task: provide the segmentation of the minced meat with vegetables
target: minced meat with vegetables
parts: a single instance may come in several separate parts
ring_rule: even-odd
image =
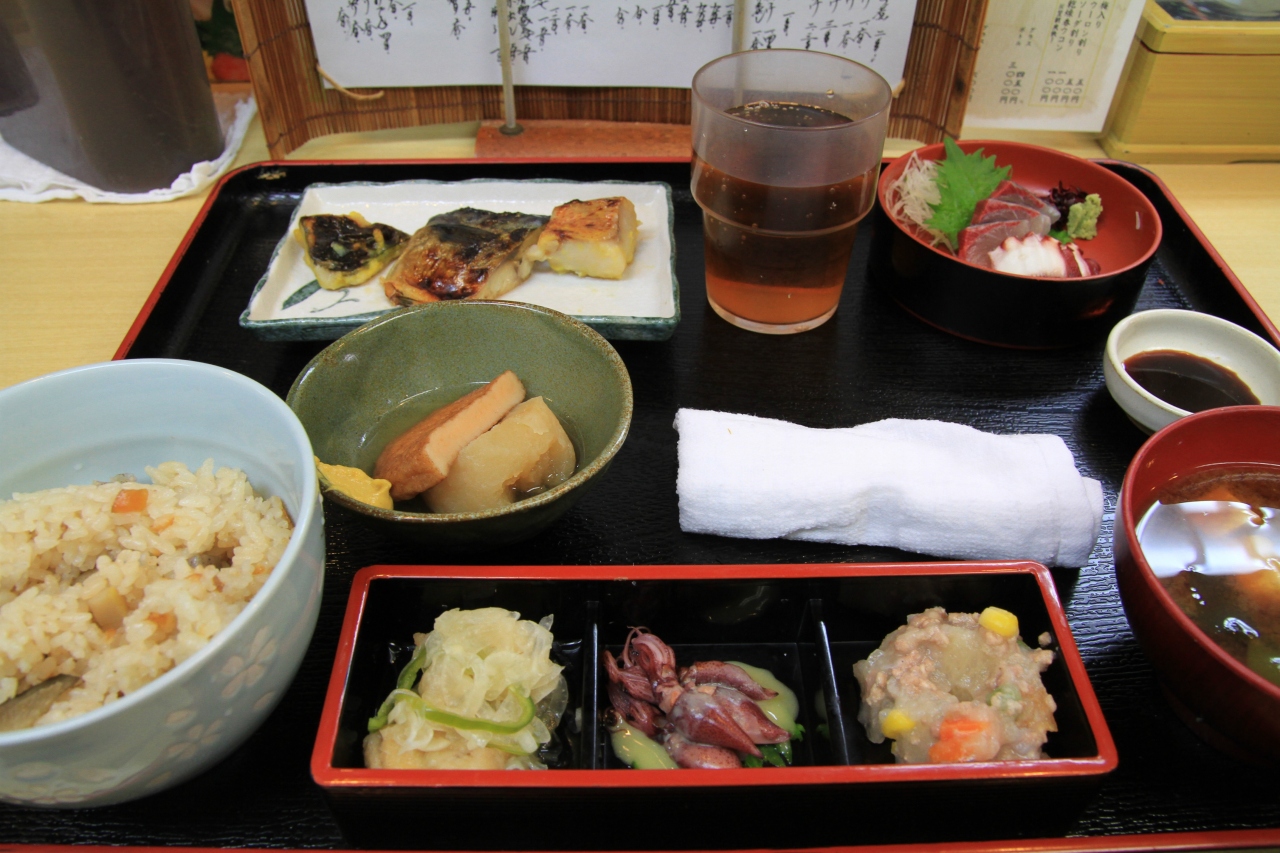
[[[852,668],[863,693],[859,718],[872,742],[881,743],[888,737],[897,762],[910,764],[1029,759],[1040,759],[1049,732],[1057,731],[1054,715],[1056,704],[1043,685],[1040,675],[1053,661],[1053,651],[1030,648],[1020,639],[1016,615],[992,606],[980,613],[951,613],[936,607],[908,617],[907,624],[890,633],[876,650]]]

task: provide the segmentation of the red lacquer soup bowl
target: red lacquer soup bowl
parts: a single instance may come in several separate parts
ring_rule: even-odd
[[[1280,474],[1280,406],[1240,406],[1210,410],[1182,418],[1154,434],[1140,449],[1127,470],[1120,497],[1114,545],[1118,586],[1125,611],[1142,649],[1152,663],[1175,710],[1203,739],[1246,761],[1280,763],[1280,686],[1245,665],[1184,613],[1156,575],[1139,545],[1138,524],[1169,484],[1203,475],[1205,469],[1248,468]]]
[[[1037,349],[1058,348],[1098,338],[1133,309],[1162,236],[1161,220],[1150,200],[1129,181],[1100,164],[1048,148],[1013,142],[973,140],[957,143],[967,154],[981,149],[983,157],[995,157],[996,166],[1011,166],[1009,179],[1042,196],[1061,184],[1100,195],[1103,207],[1096,238],[1078,242],[1083,254],[1100,265],[1100,272],[1088,277],[1056,278],[1007,274],[961,260],[945,248],[936,247],[919,228],[886,215],[892,224],[885,236],[871,245],[869,267],[872,279],[906,310],[931,325],[961,337],[993,345]],[[881,209],[887,212],[886,190],[900,177],[911,156],[910,152],[883,168],[877,193]],[[940,143],[913,151],[917,157],[931,161],[945,158],[944,144]]]

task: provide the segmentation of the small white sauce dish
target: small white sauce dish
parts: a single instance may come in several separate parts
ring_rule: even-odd
[[[1103,364],[1106,387],[1112,397],[1134,423],[1146,432],[1152,433],[1191,413],[1160,398],[1137,383],[1124,368],[1125,361],[1142,352],[1169,350],[1191,354],[1226,368],[1237,375],[1263,405],[1280,405],[1280,351],[1263,338],[1236,324],[1213,315],[1182,309],[1153,309],[1132,314],[1115,325],[1109,335],[1105,348]]]

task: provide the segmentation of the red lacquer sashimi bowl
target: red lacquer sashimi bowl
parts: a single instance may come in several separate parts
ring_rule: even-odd
[[[1043,349],[1067,346],[1104,336],[1114,323],[1133,310],[1162,236],[1162,223],[1152,203],[1132,184],[1100,164],[1048,148],[1021,143],[975,140],[958,142],[963,151],[995,158],[995,165],[1012,167],[1008,179],[1043,197],[1061,184],[1101,196],[1103,210],[1094,239],[1076,241],[1083,255],[1098,265],[1097,274],[1068,278],[1016,275],[965,261],[944,246],[937,246],[921,228],[887,214],[886,191],[907,166],[911,153],[898,158],[883,169],[878,186],[879,204],[892,225],[884,239],[877,240],[870,249],[871,278],[907,311],[927,323],[958,336],[983,343],[1018,348]],[[927,161],[946,157],[941,142],[911,152]]]

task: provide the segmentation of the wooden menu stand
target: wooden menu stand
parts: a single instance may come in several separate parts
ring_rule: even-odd
[[[479,120],[486,123],[478,143],[480,156],[531,156],[544,139],[562,133],[552,149],[562,158],[569,150],[582,156],[586,148],[638,156],[634,144],[661,146],[666,133],[675,144],[681,133],[670,128],[688,125],[690,118],[689,88],[515,86],[516,120],[528,129],[543,121],[547,127],[526,131],[527,138],[499,139],[494,121],[504,117],[502,89],[498,86],[407,87],[343,92],[323,86],[304,0],[232,0],[269,152],[280,159],[309,140],[322,135]],[[988,0],[917,0],[902,89],[890,113],[888,136],[931,143],[960,133]],[[619,134],[597,127],[609,122],[625,126]],[[653,124],[653,132],[639,132],[634,124]]]
[[[640,122],[618,122],[598,120],[518,120],[523,131],[515,136],[502,133],[503,122],[489,120],[481,123],[476,139],[476,156],[483,159],[505,158],[548,159],[584,159],[626,157],[652,160],[669,159],[688,160],[691,156],[690,126],[686,124],[675,124]]]

